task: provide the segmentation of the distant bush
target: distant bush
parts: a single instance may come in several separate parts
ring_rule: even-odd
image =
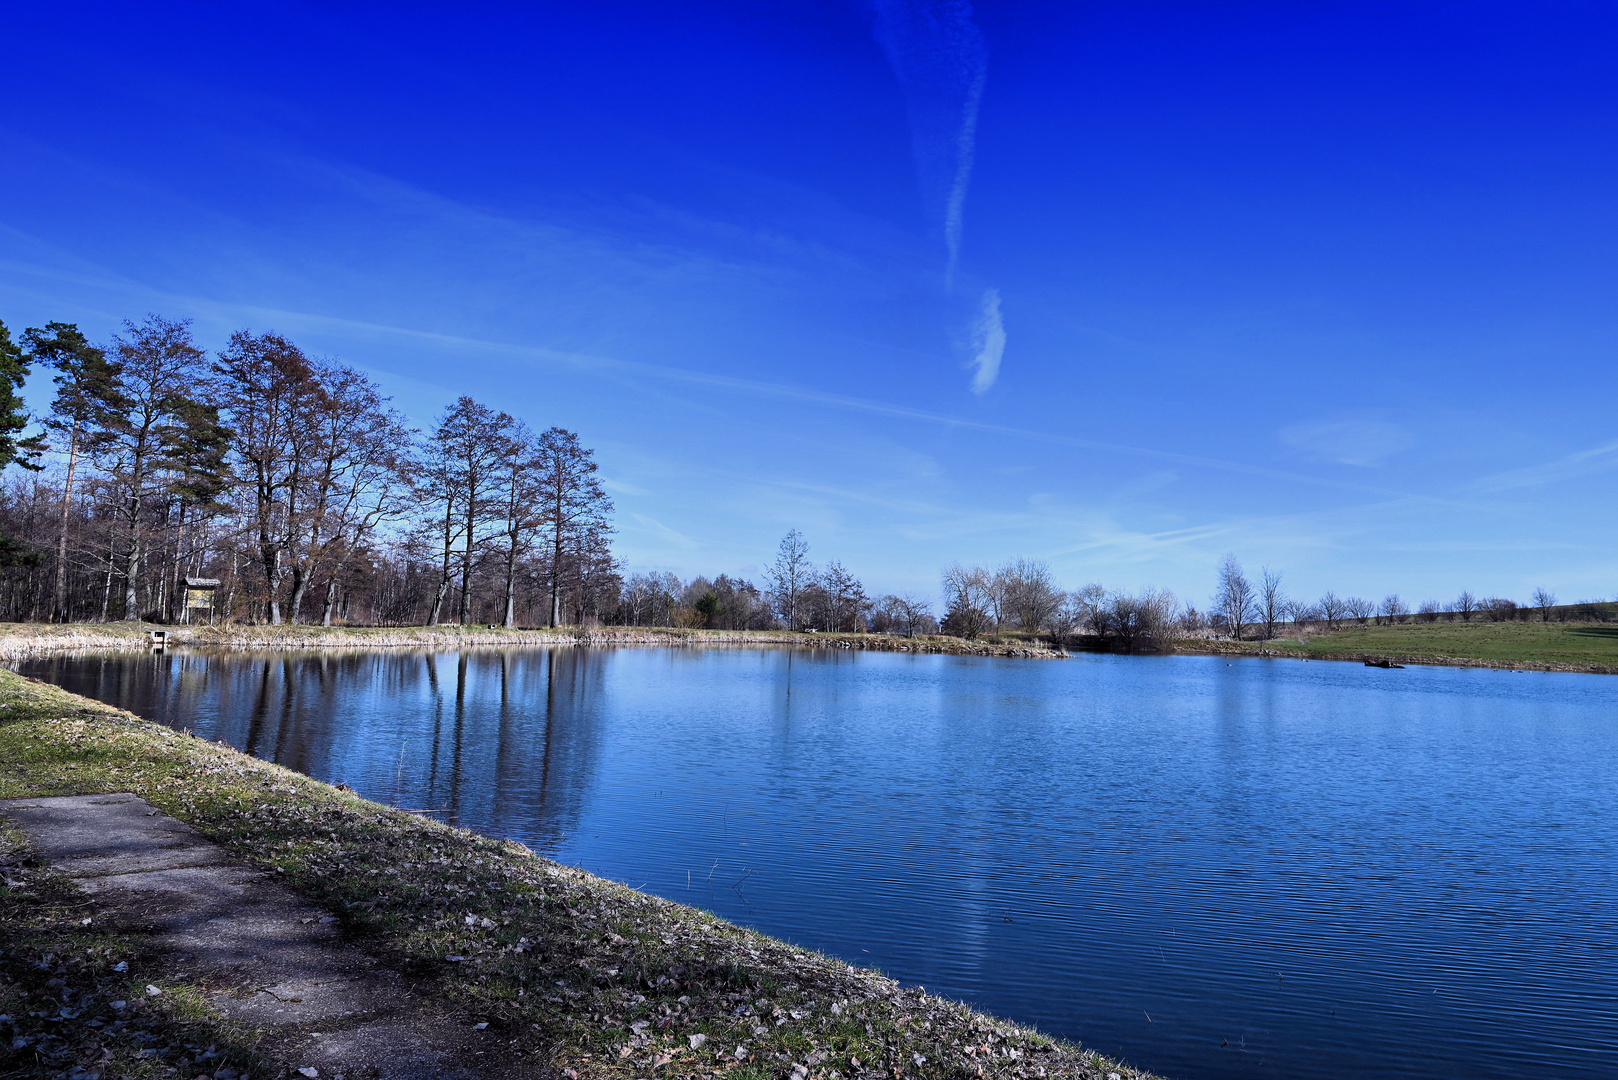
[[[1490,620],[1494,622],[1511,621],[1518,617],[1519,606],[1516,602],[1505,598],[1494,597],[1483,600],[1480,606]]]

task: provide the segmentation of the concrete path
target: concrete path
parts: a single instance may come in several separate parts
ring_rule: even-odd
[[[271,880],[270,875],[230,860],[224,850],[131,793],[0,801],[0,812],[29,836],[35,856],[74,880],[101,912],[123,930],[147,934],[170,966],[162,973],[206,989],[220,1014],[267,1032],[264,1051],[296,1068],[316,1068],[322,1078],[397,1080],[475,1080],[534,1072],[492,1065],[503,1056],[493,1038],[464,1019],[452,1018],[415,993],[408,979],[340,940],[336,918]]]

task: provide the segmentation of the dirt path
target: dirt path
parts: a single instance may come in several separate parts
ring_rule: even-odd
[[[0,801],[0,811],[29,837],[35,856],[74,881],[92,903],[92,917],[110,919],[126,932],[146,935],[170,964],[164,975],[198,987],[224,1017],[264,1031],[261,1051],[309,1075],[344,1080],[468,1080],[538,1073],[537,1069],[513,1069],[490,1034],[464,1019],[454,1018],[414,991],[409,979],[341,940],[335,917],[277,884],[268,874],[232,861],[220,847],[132,794],[113,794]]]

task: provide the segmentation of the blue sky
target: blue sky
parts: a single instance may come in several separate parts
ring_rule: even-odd
[[[7,9],[7,61],[0,69],[0,318],[15,329],[60,318],[101,337],[149,312],[188,319],[213,349],[235,328],[273,329],[370,372],[418,426],[463,392],[543,425],[574,428],[596,450],[618,507],[619,549],[630,570],[756,574],[790,527],[880,590],[934,592],[948,562],[1046,558],[1066,584],[1159,585],[1204,604],[1222,553],[1281,570],[1292,590],[1449,599],[1462,589],[1524,598],[1542,583],[1568,601],[1618,593],[1612,469],[1618,465],[1618,131],[1617,10],[1602,5],[846,3],[17,5]]]

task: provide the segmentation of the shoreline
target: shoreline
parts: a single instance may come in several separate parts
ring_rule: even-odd
[[[169,647],[228,650],[299,650],[360,651],[394,649],[449,650],[468,648],[563,647],[785,648],[1027,659],[1062,659],[1075,652],[1107,652],[1090,641],[1070,639],[1065,651],[1018,640],[974,641],[937,636],[909,638],[877,634],[705,630],[649,627],[522,629],[448,626],[395,628],[288,626],[169,627],[152,624],[13,624],[0,624],[0,662],[13,662],[35,656],[71,653],[148,651],[148,631],[167,631]],[[1618,658],[1611,664],[1527,657],[1471,656],[1393,648],[1363,648],[1363,642],[1336,648],[1315,646],[1289,638],[1241,642],[1209,638],[1181,638],[1157,655],[1170,654],[1292,659],[1603,675],[1618,675]],[[1322,633],[1311,640],[1330,639]]]
[[[525,647],[595,647],[644,646],[710,648],[761,646],[1034,659],[1062,659],[1063,651],[1021,643],[995,643],[934,637],[906,638],[875,634],[738,631],[624,627],[525,629],[450,626],[383,628],[357,627],[265,626],[196,627],[125,624],[0,624],[0,662],[40,655],[76,651],[124,651],[149,649],[148,631],[167,631],[168,646],[241,650],[288,649],[423,649]]]
[[[1308,660],[1369,664],[1373,666],[1392,665],[1410,665],[1576,674],[1618,675],[1618,665],[1585,664],[1557,661],[1463,657],[1395,652],[1371,652],[1349,649],[1338,651],[1310,651],[1305,646],[1280,640],[1258,642],[1182,639],[1175,642],[1172,655],[1235,656],[1253,658]]]
[[[1151,1080],[1150,1075],[1069,1043],[668,900],[543,858],[520,845],[438,823],[11,672],[0,672],[0,800],[131,792],[293,892],[334,913],[341,940],[404,974],[441,1004],[448,1020],[487,1034],[490,1067],[580,1080],[627,1080],[648,1076],[763,1080]],[[161,1064],[196,1071],[186,1052],[213,1043],[238,1071],[251,1066],[255,1078],[293,1076],[299,1062],[282,1058],[263,1033],[222,1023],[180,960],[131,945],[133,927],[97,911],[89,918],[81,894],[35,862],[17,830],[0,820],[0,856],[8,869],[0,886],[0,1003],[15,1039],[42,1040],[69,1056],[96,1046],[111,1070],[148,1075],[130,1065],[152,1057],[141,1041],[163,1045]],[[123,1031],[115,1001],[138,1007],[138,1025]],[[54,973],[50,959],[70,953],[90,958]],[[58,1017],[40,1003],[78,1001]]]

